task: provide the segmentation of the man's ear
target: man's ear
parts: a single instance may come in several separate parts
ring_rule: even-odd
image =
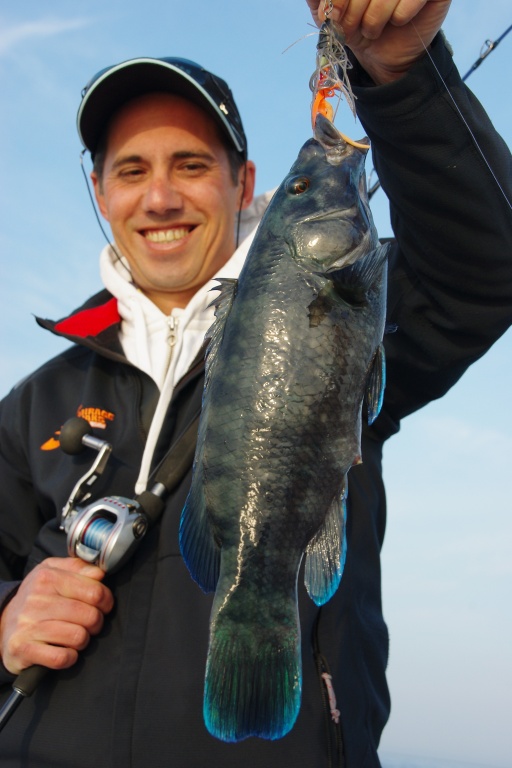
[[[254,195],[256,172],[256,167],[254,161],[248,160],[240,169],[239,181],[240,180],[242,196],[240,204],[240,209],[245,209],[249,206],[253,199]],[[244,180],[244,173],[245,175],[245,183]]]
[[[105,204],[105,200],[104,195],[102,190],[103,188],[102,182],[95,171],[92,171],[90,177],[93,185],[94,193],[98,208],[102,216],[108,221],[107,208]]]

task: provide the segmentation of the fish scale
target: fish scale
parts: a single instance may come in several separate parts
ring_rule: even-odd
[[[265,213],[238,281],[222,281],[207,359],[207,374],[191,490],[180,521],[180,545],[191,575],[205,591],[215,590],[205,677],[204,718],[210,733],[228,742],[253,737],[279,739],[293,727],[300,706],[301,676],[300,624],[297,605],[297,577],[302,557],[306,554],[305,580],[310,595],[319,605],[328,600],[339,585],[345,557],[346,477],[352,464],[360,462],[361,409],[364,396],[368,391],[370,419],[377,414],[383,386],[382,336],[384,332],[386,249],[379,247],[365,196],[364,151],[347,145],[327,118],[318,116],[314,140],[307,141]]]

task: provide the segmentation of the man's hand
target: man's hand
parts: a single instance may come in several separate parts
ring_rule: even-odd
[[[31,571],[21,584],[17,593],[4,609],[0,618],[0,650],[2,661],[7,670],[16,675],[26,668],[38,664],[54,669],[62,669],[72,666],[78,658],[78,653],[88,645],[91,636],[99,633],[103,625],[104,615],[113,608],[113,596],[109,589],[101,583],[104,573],[100,568],[86,563],[77,558],[48,558]]]
[[[372,78],[376,84],[383,84],[397,79],[404,75],[416,60],[421,58],[439,30],[448,12],[452,0],[332,0],[332,11],[329,15],[329,0],[306,0],[315,22],[319,25],[324,21],[326,12],[333,22],[343,30],[347,46],[351,49],[364,69]]]

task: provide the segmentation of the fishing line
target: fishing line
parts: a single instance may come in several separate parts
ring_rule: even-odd
[[[242,210],[243,202],[245,193],[247,172],[247,161],[245,161],[244,165],[241,195],[239,208],[238,209],[235,239],[235,249],[238,249],[240,242],[240,233]]]
[[[82,173],[84,177],[89,198],[99,227],[106,241],[112,250],[117,260],[126,271],[129,276],[131,281],[134,282],[130,269],[126,265],[116,248],[114,242],[108,236],[104,228],[100,217],[98,213],[94,198],[91,190],[87,173],[85,169],[83,160],[86,150],[85,148],[80,154],[80,162]],[[242,195],[240,205],[237,216],[236,233],[236,249],[239,245],[242,207],[246,183],[246,166],[244,166],[244,172],[242,190]]]
[[[508,206],[512,209],[512,204],[489,162],[486,157],[484,152],[480,146],[477,139],[454,98],[442,76],[429,51],[421,37],[413,21],[410,22],[420,41],[432,65],[463,123],[466,127],[473,141],[475,147],[478,151],[492,176],[498,188],[502,194]]]
[[[104,228],[100,217],[98,213],[93,195],[90,188],[88,176],[85,169],[83,160],[86,150],[85,148],[80,154],[80,163],[90,201],[99,227],[106,241],[112,250],[117,260],[126,271],[132,282],[133,278],[131,272],[124,262],[111,239],[108,236]]]

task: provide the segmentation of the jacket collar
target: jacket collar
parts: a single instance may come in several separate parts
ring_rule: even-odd
[[[66,338],[73,342],[89,347],[95,350],[120,356],[124,359],[122,348],[118,338],[121,319],[118,309],[117,300],[106,290],[102,290],[69,315],[56,321],[36,317],[37,323],[42,327],[61,337]]]

